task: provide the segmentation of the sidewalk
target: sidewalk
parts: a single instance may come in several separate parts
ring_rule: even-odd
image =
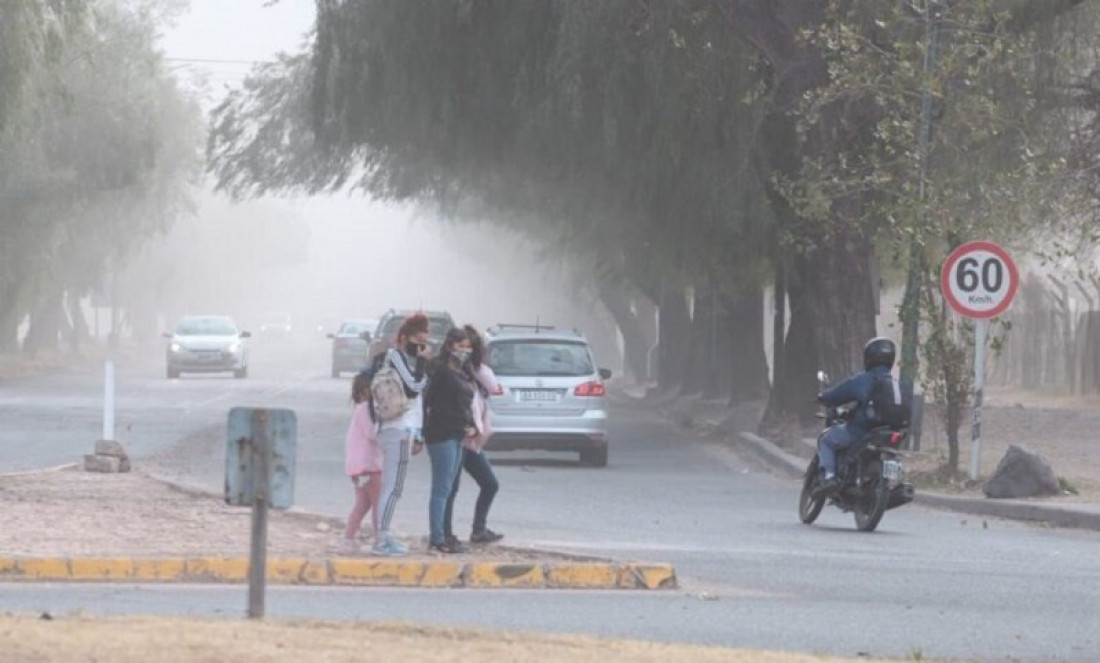
[[[1058,498],[1013,499],[998,499],[944,494],[918,489],[915,494],[914,503],[933,508],[970,514],[1041,523],[1057,527],[1076,528],[1100,530],[1100,503],[1068,502],[1055,503],[1049,500]],[[740,432],[737,447],[747,450],[779,472],[794,479],[801,479],[814,452],[813,441],[803,440],[806,445],[806,454],[794,455],[758,435],[748,432]]]
[[[222,497],[165,482],[142,472],[140,466],[126,474],[95,474],[69,466],[0,476],[0,506],[4,513],[4,525],[0,530],[0,581],[82,581],[244,583],[248,579],[251,508],[226,506]],[[428,552],[421,538],[401,537],[411,550],[406,557],[373,557],[365,554],[347,555],[337,552],[344,533],[340,519],[293,510],[269,512],[267,551],[267,582],[274,584],[346,585],[448,588],[641,589],[671,589],[677,586],[675,571],[671,564],[612,561],[511,545],[471,546],[467,554],[445,555]]]

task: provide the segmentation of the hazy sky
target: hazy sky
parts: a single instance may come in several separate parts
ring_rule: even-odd
[[[363,198],[339,195],[321,199],[270,199],[233,206],[215,196],[203,196],[195,223],[233,223],[235,219],[270,218],[271,233],[278,233],[289,218],[309,226],[308,263],[293,265],[266,280],[263,309],[283,309],[298,317],[326,318],[375,317],[388,307],[449,309],[458,321],[485,325],[498,322],[533,322],[535,318],[563,326],[607,328],[607,317],[600,307],[580,298],[572,284],[536,260],[535,249],[513,239],[503,242],[492,232],[474,227],[448,228],[412,208],[373,202]],[[163,30],[161,45],[174,70],[185,81],[206,80],[200,95],[207,109],[224,95],[226,86],[240,83],[251,62],[269,60],[279,51],[298,52],[316,17],[313,0],[283,0],[267,8],[262,0],[191,0],[190,9]],[[455,232],[465,235],[460,245],[484,247],[473,255],[455,250]],[[233,241],[234,233],[218,234],[225,241]],[[246,278],[227,271],[226,278]]]

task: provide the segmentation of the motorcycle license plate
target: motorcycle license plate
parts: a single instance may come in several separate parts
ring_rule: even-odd
[[[900,461],[895,460],[885,460],[883,463],[883,477],[890,481],[896,481],[900,480],[902,470]]]

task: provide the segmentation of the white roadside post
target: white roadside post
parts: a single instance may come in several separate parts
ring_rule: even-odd
[[[981,411],[983,400],[987,342],[989,320],[1005,311],[1011,303],[1019,284],[1018,271],[1010,255],[999,246],[991,242],[973,241],[964,244],[955,249],[944,262],[941,273],[941,291],[948,304],[958,314],[975,320],[974,391],[972,414],[972,437],[969,470],[969,479],[976,482],[980,473],[981,445]]]
[[[109,356],[105,363],[104,390],[103,424],[102,439],[108,441],[115,441],[115,367],[112,359]]]

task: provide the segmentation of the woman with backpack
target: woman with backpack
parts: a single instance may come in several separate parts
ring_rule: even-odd
[[[499,489],[499,483],[483,449],[492,432],[489,398],[499,387],[496,377],[486,361],[484,343],[480,335],[472,325],[465,325],[464,329],[471,341],[471,354],[465,367],[473,379],[474,387],[471,408],[477,434],[463,439],[459,465],[478,483],[479,489],[469,541],[473,544],[493,543],[502,539],[504,535],[488,528],[486,522],[491,505]],[[452,517],[454,502],[459,488],[461,475],[461,469],[456,475],[456,479],[446,506],[444,521],[444,532],[446,540],[457,540],[452,530]]]
[[[432,469],[432,480],[429,504],[429,550],[449,554],[465,552],[465,548],[455,538],[446,538],[445,521],[448,502],[461,466],[462,441],[477,434],[471,407],[475,388],[467,364],[472,348],[469,336],[463,329],[453,328],[448,332],[432,370],[431,381],[425,396],[424,436]]]
[[[424,314],[414,314],[404,320],[397,333],[394,347],[382,354],[372,363],[373,373],[371,388],[375,414],[381,421],[378,436],[383,452],[383,465],[379,528],[371,554],[382,556],[402,556],[408,553],[407,547],[392,538],[391,525],[395,510],[404,488],[410,452],[414,455],[421,451],[423,443],[422,433],[424,417],[422,395],[428,383],[427,368],[427,354],[429,331],[429,320]]]

